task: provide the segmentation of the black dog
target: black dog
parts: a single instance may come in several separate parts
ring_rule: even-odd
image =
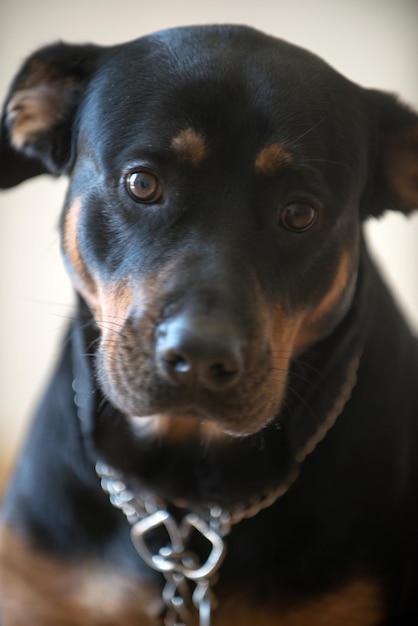
[[[208,624],[225,625],[346,626],[418,624],[418,352],[416,343],[367,255],[361,233],[363,219],[392,208],[407,213],[418,206],[418,116],[389,95],[355,86],[310,53],[242,26],[173,29],[115,47],[52,45],[33,54],[18,73],[6,102],[2,121],[1,182],[5,188],[42,172],[70,175],[70,185],[60,225],[63,257],[79,294],[79,306],[58,367],[38,414],[4,502],[1,551],[1,613],[3,626]]]

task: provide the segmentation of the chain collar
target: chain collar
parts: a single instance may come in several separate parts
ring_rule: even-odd
[[[239,504],[239,500],[229,507],[218,503],[199,504],[184,503],[184,518],[178,522],[170,514],[171,495],[165,503],[156,494],[129,490],[124,476],[102,463],[97,463],[96,471],[112,504],[123,512],[131,526],[133,545],[150,566],[163,574],[166,580],[162,595],[166,607],[164,626],[210,626],[212,610],[216,604],[211,590],[225,555],[225,540],[234,525],[247,518],[251,518],[271,506],[286,493],[298,475],[302,464],[334,425],[349,399],[355,386],[362,350],[372,316],[369,308],[376,306],[368,258],[365,254],[360,265],[356,301],[332,338],[324,341],[325,365],[302,406],[291,414],[291,420],[287,423],[288,439],[293,445],[292,457],[294,461],[293,470],[275,487],[269,488],[254,499]],[[91,313],[80,298],[78,316],[73,327],[72,336],[75,402],[87,453],[93,459],[98,459],[93,432],[96,424],[92,421],[100,394],[92,385],[92,367],[85,355],[89,352],[87,346],[96,342],[97,336],[91,329]],[[202,563],[189,549],[189,539],[195,532],[210,543],[209,557]],[[156,528],[164,532],[168,541],[156,551],[151,550],[151,535]],[[311,420],[306,421],[304,407],[313,404],[324,417],[319,424]],[[341,388],[335,401],[321,390],[325,376],[333,388]],[[317,403],[318,393],[322,393],[323,401]],[[367,300],[367,307],[359,305]],[[340,350],[335,354],[336,342]],[[351,355],[346,362],[343,355]]]
[[[187,512],[179,523],[168,511],[168,505],[154,493],[143,491],[130,492],[120,473],[100,461],[96,464],[96,471],[100,479],[103,490],[108,494],[111,504],[122,511],[130,524],[132,542],[142,559],[153,569],[163,574],[166,582],[162,594],[166,609],[164,619],[165,626],[193,626],[196,622],[196,611],[199,626],[210,626],[212,610],[215,606],[215,601],[211,588],[216,581],[216,576],[226,553],[225,539],[234,525],[245,519],[251,518],[272,505],[286,493],[299,474],[301,464],[323,439],[335,423],[348,401],[355,386],[361,355],[360,351],[351,358],[347,368],[346,378],[339,395],[322,423],[296,455],[297,466],[285,481],[276,488],[249,503],[237,505],[226,511],[214,503],[203,507],[199,515],[194,512]],[[208,542],[211,550],[205,561],[201,563],[196,554],[187,549],[190,536],[196,533]],[[168,541],[156,551],[152,551],[149,542],[151,532],[162,529]],[[80,407],[76,392],[75,403]]]
[[[162,592],[162,598],[165,605],[164,626],[194,626],[197,611],[199,626],[210,626],[212,612],[215,602],[211,588],[216,580],[216,574],[225,556],[226,549],[224,538],[230,531],[231,526],[229,516],[216,506],[211,508],[208,520],[204,520],[194,513],[187,513],[179,523],[169,512],[167,505],[154,494],[143,492],[132,493],[127,487],[119,473],[104,463],[98,461],[96,468],[103,490],[108,494],[111,504],[122,511],[131,525],[131,538],[134,546],[141,557],[151,568],[163,574],[166,582]],[[200,535],[210,546],[209,555],[201,562],[195,553],[188,549],[188,543],[192,534]],[[159,550],[152,550],[149,541],[153,531],[163,531],[166,538]]]

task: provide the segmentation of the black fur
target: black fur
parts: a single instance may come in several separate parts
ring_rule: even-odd
[[[70,175],[70,186],[61,224],[64,241],[67,214],[80,197],[83,209],[77,223],[77,244],[88,274],[107,288],[129,278],[135,289],[150,277],[156,280],[155,294],[149,295],[144,313],[136,303],[126,323],[126,343],[138,336],[138,345],[121,346],[118,358],[140,351],[130,398],[113,396],[98,352],[101,334],[83,293],[61,359],[37,416],[4,503],[3,519],[48,553],[70,558],[96,554],[136,575],[151,576],[131,545],[128,523],[108,503],[93,469],[98,455],[169,500],[186,497],[194,508],[213,500],[226,506],[277,486],[295,469],[297,454],[333,406],[344,383],[350,358],[362,350],[357,384],[335,426],[305,461],[291,490],[268,509],[232,529],[220,582],[227,589],[252,589],[259,599],[271,593],[319,594],[359,575],[369,575],[384,585],[386,626],[410,625],[418,621],[418,512],[416,490],[418,475],[418,346],[372,263],[361,236],[361,221],[389,209],[409,212],[418,206],[418,116],[390,95],[361,89],[306,51],[244,27],[176,28],[112,48],[58,44],[40,51],[30,58],[13,83],[9,98],[32,82],[34,62],[44,69],[42,80],[58,91],[62,108],[53,123],[13,149],[14,121],[5,109],[2,122],[1,185],[6,188],[43,171]],[[216,379],[217,391],[199,388],[199,410],[231,434],[215,441],[154,441],[134,436],[120,402],[135,403],[141,412],[181,415],[190,401],[191,385],[177,385],[162,372],[158,339],[167,325],[192,320],[193,333],[202,315],[208,328],[213,318],[221,325],[220,341],[239,348],[240,368],[251,382],[241,391]],[[346,290],[320,320],[301,353],[292,354],[285,391],[278,411],[252,432],[227,403],[229,397],[247,406],[270,370],[262,348],[267,333],[259,327],[281,307],[289,318],[317,308],[330,291],[344,250],[351,256]],[[164,184],[163,198],[150,205],[136,203],[127,193],[124,176],[140,167],[157,173]],[[205,155],[196,167],[174,158],[169,146],[173,136],[190,127],[205,143]],[[260,150],[279,141],[289,147],[293,161],[272,176],[254,172],[254,162]],[[304,233],[289,232],[279,221],[285,207],[295,201],[314,205],[318,216],[313,227]],[[395,162],[405,163],[407,175],[393,174]],[[74,403],[73,378],[77,379],[80,407]],[[64,258],[74,275],[64,243]],[[170,266],[177,272],[162,277]]]

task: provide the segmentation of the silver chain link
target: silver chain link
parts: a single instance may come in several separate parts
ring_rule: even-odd
[[[231,527],[242,520],[253,517],[270,506],[287,491],[298,476],[300,466],[333,425],[350,397],[356,382],[361,355],[360,351],[353,356],[348,366],[346,381],[333,406],[317,430],[297,454],[298,465],[292,470],[286,480],[271,491],[264,493],[246,505],[238,505],[227,511],[218,506],[211,506],[203,517],[190,512],[178,523],[168,511],[165,503],[155,495],[147,492],[133,494],[127,487],[121,475],[112,468],[101,462],[96,463],[96,471],[100,479],[103,490],[108,494],[111,504],[122,511],[131,525],[131,535],[134,546],[145,562],[153,569],[163,574],[166,582],[161,595],[166,608],[164,619],[165,626],[211,626],[212,609],[217,605],[212,589],[217,577],[217,572],[225,556],[226,547],[223,538],[229,534]],[[200,535],[210,546],[210,553],[203,562],[199,562],[198,556],[187,548],[192,534]],[[155,553],[149,548],[149,533],[157,529],[163,530],[169,541]]]
[[[216,574],[225,556],[226,548],[223,539],[229,532],[231,527],[229,515],[219,507],[214,507],[210,510],[208,520],[204,520],[195,513],[187,513],[179,523],[168,511],[165,504],[159,499],[146,493],[134,495],[126,486],[120,474],[104,463],[98,462],[96,468],[103,490],[107,493],[112,504],[123,512],[131,525],[131,538],[138,553],[151,568],[163,574],[166,582],[162,592],[162,598],[166,608],[164,619],[165,626],[211,626],[212,609],[217,605],[211,588],[216,581]],[[196,554],[188,549],[188,544],[193,534],[202,537],[210,547],[209,555],[201,562]],[[155,552],[151,549],[149,541],[151,533],[156,530],[163,530],[169,541]]]

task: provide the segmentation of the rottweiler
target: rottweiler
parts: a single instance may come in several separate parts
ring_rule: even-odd
[[[174,28],[110,47],[56,43],[34,52],[18,72],[5,102],[1,130],[1,186],[6,189],[42,172],[70,177],[60,224],[62,256],[78,295],[73,320],[64,339],[61,358],[32,425],[3,503],[1,539],[1,618],[3,626],[155,626],[159,625],[408,626],[418,623],[418,344],[369,256],[362,233],[363,221],[391,209],[408,214],[418,207],[418,115],[392,95],[353,84],[320,59],[301,48],[241,25]]]

